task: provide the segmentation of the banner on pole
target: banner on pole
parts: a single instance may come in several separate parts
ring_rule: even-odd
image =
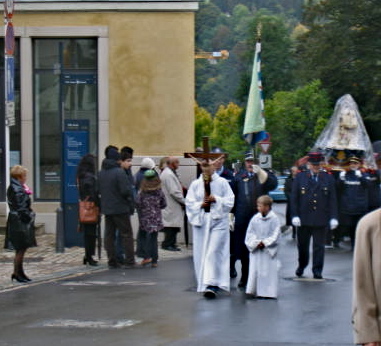
[[[5,56],[5,111],[5,115],[7,123],[7,126],[15,126],[15,107],[14,84],[14,56]]]

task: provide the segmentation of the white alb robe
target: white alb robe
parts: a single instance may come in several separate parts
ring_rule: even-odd
[[[245,243],[250,253],[249,274],[246,289],[246,293],[258,296],[276,298],[278,287],[278,263],[277,256],[278,240],[280,233],[280,223],[278,218],[272,210],[264,217],[259,213],[254,215],[249,224],[246,235]],[[256,247],[262,241],[265,246],[262,250]]]
[[[206,213],[201,207],[205,196],[204,185],[202,175],[196,180],[192,182],[188,190],[186,198],[186,212],[193,231],[193,258],[197,283],[197,292],[204,292],[207,286],[217,286],[222,289],[228,291],[230,290],[230,274],[229,269],[230,265],[229,232],[229,213],[234,204],[234,195],[229,184],[225,179],[214,173],[210,184],[211,194],[215,197],[216,202],[211,204],[210,212]]]

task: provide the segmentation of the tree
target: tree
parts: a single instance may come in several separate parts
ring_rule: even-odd
[[[381,88],[380,84],[381,76],[380,64],[381,46],[381,8],[378,0],[343,0],[315,1],[309,0],[307,4],[303,25],[309,30],[298,38],[297,54],[299,62],[299,74],[301,82],[305,83],[314,79],[320,79],[327,90],[333,101],[346,94],[351,94],[359,105],[361,113],[365,115],[365,122],[369,130],[370,134],[375,133],[375,126],[370,127],[370,120],[381,121]],[[380,131],[377,136],[381,136]]]
[[[234,161],[238,159],[242,159],[243,156],[248,147],[243,138],[242,131],[242,125],[243,109],[234,103],[229,103],[227,106],[221,105],[215,115],[214,120],[213,132],[211,138],[213,145],[219,147],[225,152],[229,153],[229,161]]]
[[[199,107],[196,103],[195,108],[195,147],[202,147],[202,137],[205,136],[211,136],[212,132],[213,132],[213,120],[211,114],[205,109],[201,107]]]
[[[196,23],[195,27],[196,31],[196,36],[197,48],[201,49],[205,49],[208,51],[209,40],[211,39],[214,33],[214,30],[219,22],[219,18],[220,18],[222,14],[220,10],[217,6],[210,2],[204,3],[200,3],[200,8],[196,15]]]
[[[251,75],[251,69],[257,37],[257,28],[260,23],[262,27],[261,37],[262,47],[261,59],[262,63],[262,80],[264,87],[264,94],[265,98],[271,98],[274,93],[278,91],[292,90],[295,86],[293,69],[295,65],[292,52],[292,42],[290,38],[292,28],[288,26],[284,17],[272,15],[265,11],[259,11],[251,23],[249,31],[249,37],[247,41],[247,52],[244,58],[247,68],[241,79],[241,84],[239,90],[239,97],[241,101],[246,101],[250,85]]]
[[[323,89],[320,81],[316,80],[303,87],[298,88],[293,91],[275,93],[272,99],[268,100],[265,104],[266,128],[270,133],[272,145],[271,152],[273,156],[273,166],[279,170],[289,168],[298,159],[302,157],[311,149],[320,133],[324,128],[328,120],[332,113],[332,109],[327,92]]]

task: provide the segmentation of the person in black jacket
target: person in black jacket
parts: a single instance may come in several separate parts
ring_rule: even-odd
[[[107,253],[109,268],[115,268],[119,267],[116,256],[115,243],[116,230],[118,229],[122,236],[125,253],[125,267],[130,268],[135,266],[134,245],[133,234],[131,225],[130,216],[133,211],[134,206],[133,199],[133,193],[127,176],[124,170],[120,166],[120,153],[115,149],[112,148],[108,151],[107,158],[103,159],[101,171],[99,173],[99,187],[101,198],[101,211],[105,216],[105,248]]]
[[[369,203],[368,190],[369,181],[366,179],[366,175],[361,170],[361,160],[355,156],[349,157],[349,171],[341,171],[337,181],[339,200],[339,220],[341,232],[345,232],[348,231],[351,241],[352,250],[354,249],[355,239],[355,233],[358,221],[368,212]],[[335,236],[336,237],[334,241],[336,245],[341,234]]]
[[[31,192],[25,184],[28,170],[22,166],[18,165],[11,168],[11,178],[10,185],[7,190],[7,198],[10,211],[8,216],[7,225],[7,235],[15,250],[14,269],[11,279],[23,283],[30,281],[32,280],[25,275],[23,268],[23,261],[26,250],[30,247],[36,246],[36,242],[34,230],[34,223],[35,215],[31,207],[31,201],[30,196]]]
[[[243,169],[235,175],[233,185],[233,190],[235,197],[235,204],[233,210],[235,217],[234,234],[235,254],[237,259],[241,261],[241,278],[238,287],[242,288],[246,287],[248,277],[249,263],[249,252],[245,243],[246,232],[251,219],[257,212],[257,198],[276,188],[278,183],[275,174],[270,171],[266,171],[255,164],[254,157],[250,152],[245,157],[245,165]]]
[[[94,202],[99,207],[99,195],[96,171],[96,162],[95,157],[91,154],[87,154],[81,158],[77,168],[77,182],[79,193],[79,197],[81,201],[87,200]],[[84,255],[83,264],[88,264],[92,266],[96,266],[99,264],[92,258],[95,254],[96,240],[96,231],[97,223],[89,224],[80,223],[80,231],[82,231],[84,235],[85,257]]]

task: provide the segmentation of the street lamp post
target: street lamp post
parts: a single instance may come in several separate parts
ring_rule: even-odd
[[[5,165],[6,183],[6,187],[9,186],[10,180],[9,169],[10,171],[10,126],[15,126],[15,108],[14,85],[14,50],[15,46],[14,29],[12,21],[14,10],[14,0],[5,0],[4,3],[5,32],[4,49],[4,66],[5,98]]]

